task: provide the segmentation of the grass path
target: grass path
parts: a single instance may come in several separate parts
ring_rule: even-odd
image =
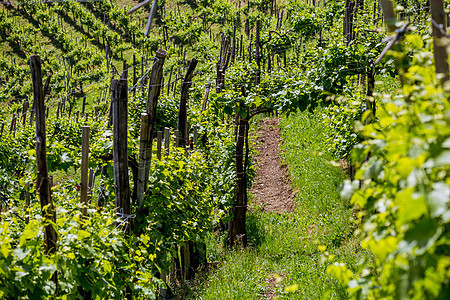
[[[252,204],[262,211],[269,212],[276,212],[280,213],[292,211],[295,205],[293,200],[294,194],[291,186],[291,182],[290,178],[287,174],[287,166],[281,162],[281,158],[279,154],[280,134],[278,118],[268,118],[260,121],[256,141],[256,147],[258,151],[258,155],[255,160],[256,166],[256,178],[250,191],[251,196],[254,200]]]
[[[352,236],[352,225],[350,221],[351,210],[339,197],[339,187],[345,176],[339,169],[330,165],[331,156],[326,151],[326,129],[322,121],[320,109],[315,114],[299,113],[280,119],[280,129],[282,141],[281,151],[282,161],[287,164],[292,181],[292,188],[296,190],[294,210],[285,212],[265,211],[254,204],[249,212],[247,224],[250,245],[247,249],[237,248],[229,251],[222,246],[221,237],[211,236],[208,242],[208,259],[219,266],[210,272],[205,280],[194,288],[191,299],[322,299],[326,296],[331,299],[347,299],[346,291],[325,271],[333,259],[346,262],[355,266],[362,256],[358,243]]]

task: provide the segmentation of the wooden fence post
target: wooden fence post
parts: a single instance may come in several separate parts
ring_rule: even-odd
[[[164,133],[164,145],[166,154],[164,155],[168,156],[169,155],[170,141],[170,128],[166,127],[165,126]]]
[[[57,248],[57,234],[52,224],[56,222],[56,212],[51,197],[46,154],[46,135],[45,120],[44,97],[42,83],[41,61],[39,55],[34,55],[30,57],[30,66],[33,85],[34,106],[36,113],[36,150],[37,172],[37,180],[36,185],[40,200],[44,220],[47,224],[45,226],[44,239],[45,253],[50,254],[55,253]]]
[[[16,118],[16,113],[13,113],[13,117],[11,121],[10,128],[9,133],[10,131],[10,134],[14,132],[15,128]]]
[[[25,126],[26,124],[26,116],[28,111],[29,105],[29,104],[28,100],[25,100],[23,104],[22,117],[22,125]]]
[[[204,95],[202,103],[202,107],[201,112],[205,111],[206,109],[208,99],[211,86],[211,82],[208,82],[206,86]]]
[[[189,93],[189,89],[192,84],[192,79],[194,75],[194,71],[198,62],[194,57],[189,66],[182,84],[180,105],[178,117],[178,130],[180,135],[179,138],[179,147],[185,148],[188,141],[188,136],[186,136],[187,128],[187,105]]]
[[[435,65],[436,73],[441,76],[440,80],[442,84],[449,79],[449,70],[447,49],[448,43],[448,39],[446,35],[446,14],[444,8],[443,0],[430,0],[431,9],[432,27],[434,46]]]
[[[85,113],[86,100],[86,96],[84,96],[82,102],[82,115],[86,114]]]
[[[30,185],[28,182],[25,186],[26,189],[25,194],[25,223],[28,224],[29,222],[29,218],[30,210],[29,212],[31,201],[30,189]]]
[[[375,98],[373,97],[373,93],[375,85],[375,74],[373,68],[371,68],[366,72],[367,77],[367,81],[366,98],[367,109],[372,111],[373,116],[369,119],[374,119],[376,115],[376,107]]]
[[[389,32],[394,32],[397,28],[395,24],[397,21],[396,15],[391,0],[380,0],[380,2],[383,12],[385,23],[387,27]]]
[[[135,185],[138,205],[141,205],[144,194],[147,189],[147,181],[150,168],[152,151],[152,143],[155,119],[158,100],[161,90],[162,74],[164,62],[167,54],[164,50],[159,49],[156,54],[150,77],[146,112],[148,120],[144,123],[141,123],[141,135],[145,135],[145,138],[141,138],[138,174],[137,184]]]
[[[256,31],[255,44],[256,54],[255,52],[256,57],[255,58],[257,66],[257,71],[255,81],[256,85],[259,85],[260,83],[261,70],[260,61],[260,21],[258,18],[256,21]]]
[[[81,182],[80,186],[81,192],[81,203],[82,207],[81,210],[83,217],[87,217],[88,197],[88,175],[89,153],[89,140],[90,126],[82,126],[82,145],[81,168]]]
[[[114,171],[115,197],[116,211],[126,222],[131,212],[130,193],[128,170],[128,157],[127,140],[128,128],[127,115],[128,111],[127,104],[127,80],[123,79],[113,79],[111,83],[111,102],[113,122],[113,149]],[[129,225],[125,227],[129,229]]]
[[[186,124],[185,131],[185,135],[184,133],[186,143],[185,146],[185,148],[186,146],[188,150],[190,146],[190,141],[189,132],[190,124],[188,121]]]
[[[137,201],[138,205],[141,205],[145,191],[145,167],[149,160],[148,156],[151,155],[147,147],[151,142],[149,135],[148,126],[149,128],[148,114],[144,112],[141,115],[140,138],[139,161],[138,174],[137,183],[136,188],[137,186]]]
[[[234,212],[234,216],[229,229],[229,242],[231,246],[240,242],[245,246],[247,245],[247,239],[246,226],[245,224],[247,208],[246,197],[247,190],[246,189],[246,181],[244,159],[244,151],[246,131],[250,121],[246,118],[242,118],[238,116],[239,122],[236,143],[235,159],[236,167],[236,180],[237,184],[236,193],[236,200]],[[242,87],[242,95],[246,94],[244,87]]]

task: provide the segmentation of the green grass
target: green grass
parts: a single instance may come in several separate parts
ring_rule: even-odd
[[[350,220],[351,208],[339,197],[339,188],[345,176],[341,170],[328,162],[332,160],[331,154],[324,152],[328,147],[325,141],[326,128],[322,118],[322,113],[319,108],[314,115],[306,112],[293,114],[289,117],[283,117],[280,125],[283,142],[281,147],[283,161],[288,165],[292,180],[292,184],[297,191],[296,198],[296,208],[294,212],[282,214],[261,212],[256,209],[249,212],[247,222],[250,247],[246,249],[238,248],[230,250],[223,247],[220,236],[210,236],[208,242],[208,261],[216,262],[217,267],[210,271],[207,277],[193,288],[191,299],[261,299],[268,295],[269,291],[274,292],[277,299],[321,299],[327,296],[331,299],[346,299],[347,295],[344,288],[337,283],[326,271],[328,265],[335,261],[342,261],[355,268],[360,260],[368,255],[361,250],[358,240],[353,237],[353,226]],[[326,246],[326,251],[320,251],[318,246]],[[330,255],[335,255],[334,259],[330,261]]]

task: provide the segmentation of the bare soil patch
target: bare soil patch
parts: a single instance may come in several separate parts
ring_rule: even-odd
[[[290,185],[290,179],[287,173],[287,165],[282,165],[279,153],[280,134],[279,123],[279,118],[262,119],[258,130],[257,145],[259,154],[256,158],[257,172],[255,181],[250,191],[254,197],[256,205],[260,207],[262,211],[271,212],[278,212],[280,213],[292,211],[294,208],[294,192]]]

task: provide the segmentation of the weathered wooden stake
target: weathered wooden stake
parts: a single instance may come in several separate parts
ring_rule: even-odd
[[[85,113],[86,101],[86,96],[83,97],[82,106],[82,115],[86,114]]]
[[[145,135],[145,139],[141,139],[140,148],[140,152],[139,163],[137,184],[135,186],[137,193],[136,193],[138,205],[142,204],[143,195],[147,189],[147,181],[150,168],[152,151],[152,144],[157,105],[161,90],[162,75],[164,62],[167,55],[166,51],[159,49],[156,53],[155,60],[151,71],[147,102],[146,113],[149,120],[144,124],[141,123],[141,134]]]
[[[236,200],[233,219],[229,229],[229,241],[231,246],[241,242],[245,247],[247,244],[247,238],[245,221],[247,209],[246,196],[247,191],[246,186],[246,181],[244,159],[244,150],[246,131],[249,123],[247,118],[243,118],[239,117],[235,156],[236,170],[236,179],[237,183],[236,194]],[[243,86],[241,90],[244,96],[246,92]]]
[[[256,85],[259,85],[260,83],[261,72],[260,59],[260,21],[258,18],[256,21],[256,34],[255,41],[256,55],[255,59],[258,67],[256,75],[256,79],[255,81]]]
[[[130,189],[128,171],[128,155],[127,142],[128,126],[127,116],[128,112],[127,101],[128,103],[127,94],[127,80],[123,79],[113,79],[111,83],[111,96],[113,124],[113,149],[114,171],[115,197],[116,210],[119,216],[127,223],[131,212],[130,193]],[[129,226],[126,226],[126,231],[129,231]]]
[[[139,169],[138,173],[137,186],[138,191],[137,194],[137,201],[138,205],[141,205],[145,191],[145,168],[147,163],[150,158],[148,157],[151,153],[147,147],[151,142],[149,135],[150,134],[148,130],[149,125],[148,114],[144,112],[145,113],[141,113],[140,139],[139,160]]]
[[[376,107],[375,98],[373,97],[373,93],[375,85],[375,74],[373,69],[369,69],[367,72],[367,82],[366,99],[367,109],[372,111],[373,116],[369,119],[375,120],[374,119],[376,115]]]
[[[190,144],[190,140],[189,133],[190,124],[188,121],[186,124],[185,130],[185,134],[184,134],[186,142],[186,143],[185,147],[189,148]]]
[[[29,212],[31,201],[30,189],[30,185],[28,182],[25,187],[26,188],[25,195],[25,223],[28,224],[29,222],[29,218],[30,210]]]
[[[197,60],[194,58],[192,58],[184,79],[181,90],[181,96],[179,112],[178,117],[178,128],[180,136],[179,137],[179,147],[186,147],[188,141],[188,137],[186,133],[187,131],[187,105],[189,94],[189,89],[192,84],[192,80],[197,63]]]
[[[383,10],[384,20],[389,32],[394,32],[397,28],[395,24],[397,21],[396,15],[391,0],[380,0],[380,3]]]
[[[170,128],[166,127],[165,126],[164,133],[164,145],[166,154],[164,155],[168,156],[169,155],[170,147]]]
[[[34,55],[30,57],[30,66],[33,85],[33,92],[36,114],[36,150],[37,172],[37,180],[36,185],[40,200],[43,217],[45,224],[44,240],[45,252],[47,254],[51,254],[56,252],[57,248],[57,234],[52,224],[56,223],[56,212],[51,198],[51,194],[49,182],[46,153],[46,134],[45,121],[44,98],[42,83],[41,61],[39,55]]]
[[[442,84],[449,79],[449,70],[447,49],[449,40],[446,34],[446,14],[444,8],[443,0],[430,0],[431,7],[432,27],[434,45],[434,49],[435,65],[436,73],[441,76],[440,80]]]
[[[82,207],[81,210],[83,217],[87,217],[88,199],[88,175],[89,153],[89,142],[90,126],[82,126],[82,145],[81,168],[81,182],[80,186],[81,196],[81,203]]]
[[[23,102],[22,118],[22,125],[25,126],[26,124],[26,116],[28,111],[29,105],[29,103],[26,99],[24,103]]]
[[[201,112],[205,111],[206,109],[208,99],[211,86],[211,82],[208,82],[206,86],[204,95],[202,103],[202,107]]]
[[[14,132],[14,130],[16,119],[16,113],[13,113],[13,117],[11,121],[10,128],[9,133],[10,131],[10,134]]]

